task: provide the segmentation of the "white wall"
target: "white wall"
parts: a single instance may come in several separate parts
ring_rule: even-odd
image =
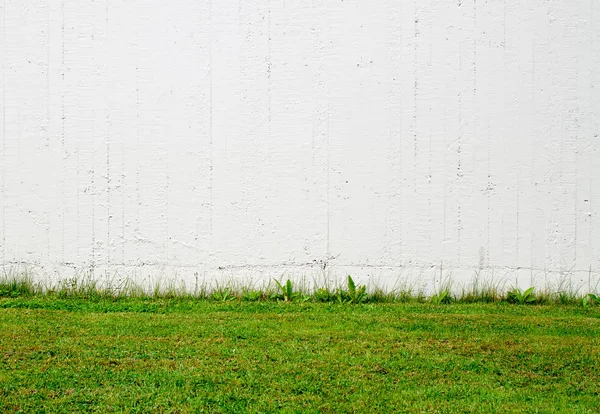
[[[0,63],[0,260],[5,269],[26,266],[39,277],[60,278],[89,271],[102,278],[134,277],[178,281],[270,278],[353,274],[360,280],[390,284],[407,281],[429,290],[448,277],[457,283],[469,281],[476,274],[525,286],[569,279],[588,290],[600,279],[600,11],[599,1],[501,1],[235,0],[0,0]]]

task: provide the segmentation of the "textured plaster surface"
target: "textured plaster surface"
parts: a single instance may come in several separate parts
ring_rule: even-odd
[[[5,269],[25,267],[39,277],[58,279],[87,274],[107,280],[130,278],[181,282],[268,279],[274,277],[339,278],[350,273],[362,282],[409,283],[429,290],[448,280],[466,284],[476,275],[523,286],[568,280],[588,290],[600,277],[600,5],[596,0],[527,2],[509,0],[424,2],[419,1],[197,0],[0,0],[0,263]]]

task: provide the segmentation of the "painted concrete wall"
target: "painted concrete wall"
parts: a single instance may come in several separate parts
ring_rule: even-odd
[[[281,276],[342,277],[349,272],[362,282],[373,281],[387,285],[409,281],[429,290],[448,278],[460,283],[468,281],[476,274],[525,286],[569,279],[578,286],[591,287],[600,279],[600,7],[598,1],[435,1],[181,0],[1,0],[0,5],[0,260],[5,269],[26,266],[40,277],[61,278],[91,270],[100,278],[128,277],[184,281],[240,278],[245,281]]]

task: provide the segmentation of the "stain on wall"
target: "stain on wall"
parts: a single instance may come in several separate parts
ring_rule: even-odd
[[[587,290],[597,288],[600,271],[600,6],[594,0],[573,2],[456,1],[452,2],[260,0],[248,1],[0,0],[0,261],[4,269],[26,267],[41,277],[60,278],[90,273],[101,278],[141,278],[185,281],[239,279],[246,281],[282,276],[338,278],[350,273],[360,280],[387,285],[407,283],[430,289],[450,281],[465,284],[477,276],[525,286],[568,281]]]

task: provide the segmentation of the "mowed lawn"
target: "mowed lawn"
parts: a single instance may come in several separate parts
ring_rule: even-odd
[[[600,412],[600,308],[495,304],[376,304],[350,305],[306,303],[241,302],[217,303],[208,301],[123,299],[112,301],[63,300],[37,297],[0,300],[0,412],[334,412],[484,412]]]

